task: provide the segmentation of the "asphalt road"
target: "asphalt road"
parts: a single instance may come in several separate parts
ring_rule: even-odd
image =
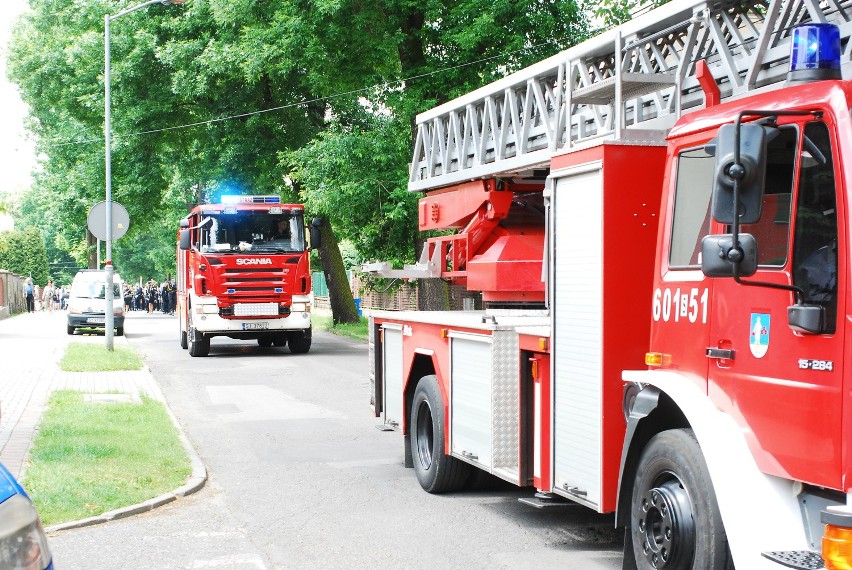
[[[420,489],[412,470],[403,468],[402,434],[376,430],[379,421],[369,409],[367,343],[316,332],[310,354],[293,356],[286,348],[261,348],[254,342],[214,338],[208,358],[193,358],[179,347],[176,317],[130,313],[125,327],[129,342],[143,357],[209,472],[209,481],[202,491],[144,515],[55,534],[50,540],[57,568],[89,570],[124,568],[154,569],[403,568],[526,568],[615,569],[621,567],[621,539],[612,528],[613,516],[600,515],[580,506],[539,511],[518,502],[519,497],[532,495],[531,490],[493,484],[490,489],[440,496],[429,495]]]

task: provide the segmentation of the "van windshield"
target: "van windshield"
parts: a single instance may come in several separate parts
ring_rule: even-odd
[[[77,298],[105,299],[105,282],[97,281],[87,281],[73,284],[71,296]],[[113,297],[117,298],[121,297],[120,287],[118,283],[113,283]]]

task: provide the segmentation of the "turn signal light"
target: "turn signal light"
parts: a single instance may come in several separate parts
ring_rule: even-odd
[[[671,355],[660,353],[654,352],[650,352],[645,354],[645,363],[647,366],[658,367],[666,367],[670,366],[672,360]]]
[[[827,570],[852,570],[852,511],[842,510],[829,509],[821,512],[821,522],[826,523],[825,532],[822,541],[822,556]]]

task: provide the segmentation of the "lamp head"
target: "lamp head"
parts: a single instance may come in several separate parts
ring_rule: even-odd
[[[830,79],[841,79],[841,46],[839,29],[836,25],[825,23],[811,23],[794,27],[791,36],[790,68],[787,78],[788,85]]]

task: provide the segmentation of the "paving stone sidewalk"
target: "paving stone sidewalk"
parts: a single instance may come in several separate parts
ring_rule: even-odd
[[[63,311],[29,313],[0,320],[0,460],[19,480],[25,473],[28,453],[50,393],[55,390],[70,389],[84,392],[96,398],[101,397],[115,398],[122,394],[126,400],[139,401],[142,393],[155,400],[166,402],[163,395],[147,367],[137,371],[93,372],[62,372],[58,364],[69,342],[88,342],[105,344],[104,335],[79,335],[70,336],[66,334],[66,317]],[[186,485],[172,493],[143,504],[63,526],[65,528],[100,522],[156,506],[175,499],[175,495],[186,495],[201,487],[206,479],[206,470],[178,424],[172,415],[193,466],[193,473]],[[129,345],[126,337],[114,336],[114,346]]]

